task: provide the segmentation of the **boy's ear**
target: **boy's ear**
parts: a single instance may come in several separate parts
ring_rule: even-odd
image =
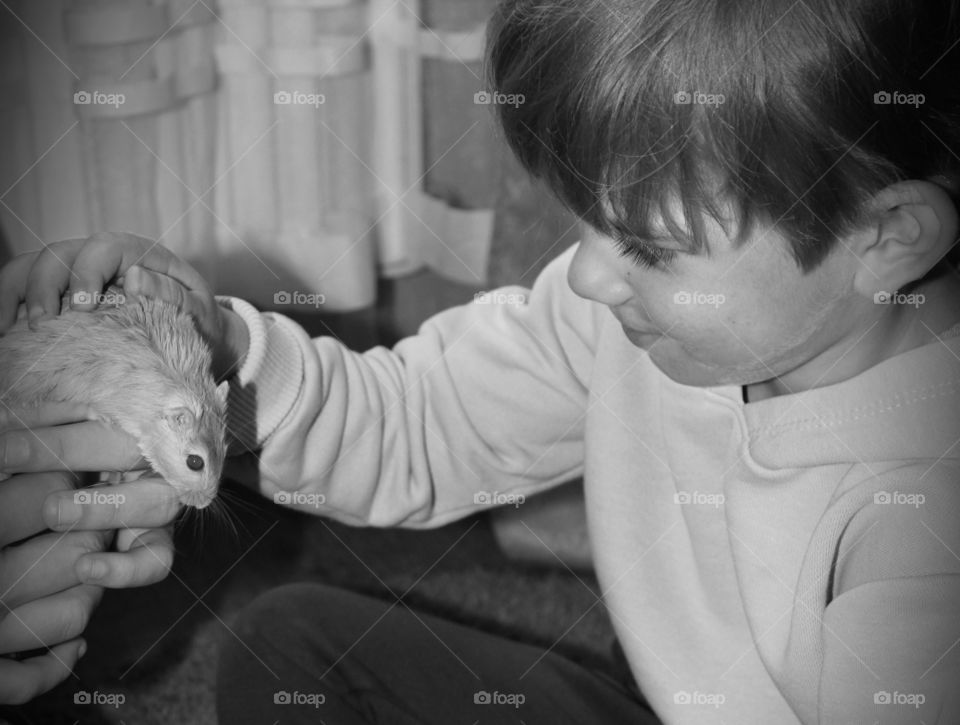
[[[908,284],[921,278],[947,254],[956,239],[958,231],[958,213],[952,198],[941,186],[929,181],[912,180],[891,185],[878,194],[874,201],[878,221],[871,227],[869,236],[856,236],[853,243],[860,262],[854,274],[854,287],[861,294],[871,298],[878,292],[896,292]]]

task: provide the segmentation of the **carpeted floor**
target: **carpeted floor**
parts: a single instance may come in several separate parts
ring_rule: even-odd
[[[203,529],[187,520],[177,532],[178,556],[172,576],[154,587],[109,592],[87,631],[90,650],[70,680],[35,702],[4,715],[13,723],[71,724],[76,723],[181,724],[215,723],[213,690],[218,642],[232,635],[228,626],[235,612],[259,593],[283,582],[309,580],[332,583],[392,600],[400,596],[410,606],[548,647],[556,643],[557,651],[606,670],[613,633],[606,615],[596,598],[596,583],[591,577],[557,568],[539,569],[519,566],[505,559],[495,543],[486,517],[476,517],[436,530],[422,532],[352,528],[277,507],[251,493],[231,487],[236,533],[223,522],[205,521]],[[117,707],[74,704],[75,692],[124,694],[124,703]]]

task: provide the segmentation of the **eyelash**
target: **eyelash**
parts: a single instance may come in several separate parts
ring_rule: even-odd
[[[630,258],[635,265],[645,268],[665,268],[678,256],[676,251],[648,245],[641,242],[632,244],[623,237],[615,237],[614,240],[619,256]]]

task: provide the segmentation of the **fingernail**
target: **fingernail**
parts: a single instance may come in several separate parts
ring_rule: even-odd
[[[78,648],[78,659],[83,657],[86,653],[87,651],[87,645],[85,641],[80,644],[79,650]]]
[[[58,526],[71,525],[76,523],[82,518],[82,510],[80,505],[75,501],[62,496],[58,502]]]
[[[28,313],[28,326],[31,330],[35,330],[37,325],[49,319],[53,319],[53,315],[49,313],[45,313],[42,307],[33,307]]]
[[[30,453],[30,448],[27,440],[22,434],[9,434],[2,437],[2,445],[0,445],[0,452],[2,452],[0,459],[4,471],[21,466],[29,461]]]
[[[80,564],[81,571],[80,576],[84,581],[104,579],[108,572],[108,567],[104,561],[97,559],[92,560],[86,560]]]

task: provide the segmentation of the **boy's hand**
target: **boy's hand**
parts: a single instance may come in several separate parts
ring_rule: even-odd
[[[86,239],[73,239],[47,245],[43,251],[21,254],[0,269],[0,333],[9,328],[16,319],[19,304],[24,301],[31,326],[44,316],[60,314],[61,295],[70,292],[72,309],[88,311],[97,307],[96,298],[111,281],[121,284],[125,294],[153,297],[169,301],[194,318],[199,331],[210,346],[214,357],[214,374],[218,381],[234,369],[246,350],[246,328],[235,314],[220,307],[202,276],[191,266],[158,243],[128,233],[98,233]],[[78,293],[85,293],[83,304],[73,300]]]
[[[179,508],[174,491],[162,481],[144,479],[109,490],[124,494],[125,504],[91,502],[83,505],[79,520],[67,524],[66,513],[75,499],[73,470],[124,470],[137,466],[142,461],[133,439],[98,422],[75,422],[86,417],[85,407],[69,403],[14,410],[0,405],[0,470],[13,476],[0,483],[0,704],[20,704],[52,688],[68,676],[85,646],[80,636],[101,597],[103,587],[142,586],[160,580],[168,573],[174,553],[169,529],[132,529],[128,526],[167,526]],[[49,647],[49,652],[18,661],[3,655]],[[105,564],[105,576],[94,578],[89,573],[93,563]],[[106,551],[117,529],[116,553]]]

